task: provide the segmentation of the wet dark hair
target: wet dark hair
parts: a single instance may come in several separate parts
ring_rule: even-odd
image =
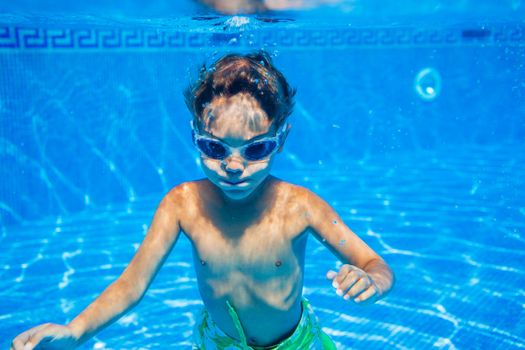
[[[271,58],[265,51],[261,50],[256,52],[244,55],[238,54],[229,54],[220,58],[208,68],[204,64],[200,70],[198,79],[184,90],[185,103],[200,126],[203,110],[217,96],[230,97],[240,93],[246,93],[255,98],[266,113],[270,121],[276,124],[276,127],[280,127],[292,112],[296,90],[289,85],[282,73],[273,66]]]

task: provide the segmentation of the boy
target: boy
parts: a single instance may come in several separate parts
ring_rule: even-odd
[[[383,260],[346,226],[335,211],[322,199],[305,188],[282,181],[269,173],[275,154],[281,151],[291,126],[285,122],[292,110],[295,92],[273,65],[269,56],[263,51],[252,54],[223,56],[209,69],[203,68],[197,82],[185,91],[186,102],[193,115],[192,138],[201,155],[201,162],[206,178],[181,184],[171,189],[158,206],[147,235],[127,268],[96,300],[66,326],[44,324],[22,333],[13,340],[11,349],[69,349],[75,348],[138,304],[182,232],[191,240],[199,290],[205,306],[201,311],[194,329],[194,349],[335,349],[333,342],[322,330],[307,300],[302,296],[305,248],[309,231],[334,253],[344,264],[338,272],[330,271],[326,275],[339,295],[355,303],[373,302],[387,293],[393,285],[393,273]]]

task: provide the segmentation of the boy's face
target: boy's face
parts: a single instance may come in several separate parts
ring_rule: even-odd
[[[247,144],[255,137],[271,137],[275,135],[276,131],[263,109],[261,109],[256,99],[247,94],[238,94],[231,97],[217,97],[204,109],[201,123],[200,132],[204,135],[211,136],[220,140],[230,146],[237,147]],[[269,174],[275,153],[266,160],[254,162],[244,159],[238,150],[234,150],[226,158],[219,160],[201,156],[203,170],[208,179],[217,186],[228,199],[238,201],[246,199],[259,188],[260,184],[266,179]]]

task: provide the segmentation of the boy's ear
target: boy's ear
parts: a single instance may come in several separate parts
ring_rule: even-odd
[[[291,123],[288,123],[287,127],[284,133],[283,140],[283,141],[280,146],[277,152],[280,153],[282,150],[283,146],[285,142],[289,132],[291,128]]]

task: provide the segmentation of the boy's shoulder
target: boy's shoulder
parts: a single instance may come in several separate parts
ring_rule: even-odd
[[[276,182],[276,186],[278,189],[278,195],[285,199],[289,202],[300,203],[302,204],[307,203],[312,195],[315,195],[311,190],[304,186],[289,182],[276,178],[275,177]]]
[[[291,213],[298,209],[300,213],[310,212],[311,210],[323,205],[324,200],[314,192],[308,188],[304,186],[282,180],[278,178],[274,177],[274,180],[276,203],[281,203],[280,208],[287,208],[287,212]]]
[[[320,196],[315,192],[304,186],[280,180],[279,180],[278,185],[281,189],[279,196],[285,199],[285,206],[289,212],[293,212],[295,208],[300,214],[306,218],[308,222],[322,218],[328,215],[333,215],[334,211],[332,207]]]
[[[320,198],[318,195],[308,188],[304,186],[289,182],[283,180],[276,177],[274,177],[275,182],[277,186],[281,192],[280,195],[286,195],[289,199],[294,200],[298,200],[309,201],[315,198]]]
[[[198,192],[198,184],[199,180],[191,181],[183,182],[172,187],[164,196],[163,201],[168,201],[174,204],[176,204],[182,207],[186,207],[193,199]]]

